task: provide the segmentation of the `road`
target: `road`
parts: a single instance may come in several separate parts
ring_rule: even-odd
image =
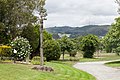
[[[120,69],[113,68],[105,66],[104,64],[108,62],[112,62],[110,61],[100,61],[98,62],[87,62],[77,63],[73,66],[76,68],[82,70],[91,74],[96,77],[97,80],[120,80]]]

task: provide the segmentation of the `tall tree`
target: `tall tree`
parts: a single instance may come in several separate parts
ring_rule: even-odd
[[[109,52],[115,51],[115,53],[119,44],[120,39],[119,41],[120,35],[119,37],[120,33],[120,30],[119,32],[120,28],[119,25],[120,27],[120,17],[119,17],[115,19],[115,23],[112,24],[111,27],[108,32],[103,39],[103,41],[106,51]],[[119,9],[118,7],[118,12],[120,15],[120,0],[116,0],[117,5],[118,3]]]
[[[43,56],[43,21],[46,20],[47,13],[45,7],[44,9],[45,3],[46,0],[37,0],[37,4],[38,3],[36,7],[36,9],[38,12],[40,16],[39,15],[40,19],[40,56],[41,56],[40,60],[40,64],[42,67],[44,63]]]
[[[31,59],[35,56],[40,56],[39,51],[40,53],[39,47],[40,49],[40,39],[39,35],[40,37],[39,26],[41,26],[37,24],[35,25],[30,24],[24,27],[22,32],[21,35],[23,37],[28,39],[30,43],[30,44],[32,47],[33,51],[30,57]],[[45,42],[47,40],[52,40],[52,35],[50,34],[44,29],[43,32],[43,42]]]
[[[24,27],[22,32],[21,35],[23,37],[28,39],[30,43],[31,47],[32,45],[33,53],[36,53],[36,50],[39,45],[39,25],[35,25],[29,24],[28,25]]]
[[[104,43],[106,48],[110,48],[111,51],[115,51],[118,55],[120,52],[120,50],[118,50],[120,46],[120,17],[119,17],[115,19],[115,23],[112,24],[110,29],[104,38]]]
[[[7,44],[9,41],[9,37],[7,33],[6,34],[6,29],[3,23],[0,23],[0,44]]]
[[[10,35],[10,39],[12,39],[16,37],[19,33],[19,30],[23,28],[20,27],[24,27],[22,26],[29,24],[27,23],[32,23],[36,21],[37,19],[33,14],[35,7],[36,4],[34,0],[0,0],[0,23],[2,23],[5,27],[5,32],[9,37]]]

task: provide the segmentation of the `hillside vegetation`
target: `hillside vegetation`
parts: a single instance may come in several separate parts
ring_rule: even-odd
[[[107,33],[110,26],[111,25],[86,25],[88,26],[78,27],[73,27],[67,26],[55,27],[57,26],[54,27],[46,28],[46,30],[54,35],[55,34],[61,33],[62,34],[71,34],[70,37],[74,37],[82,35],[93,34],[99,36],[103,36]]]

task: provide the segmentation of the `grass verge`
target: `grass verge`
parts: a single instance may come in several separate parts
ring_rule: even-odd
[[[54,70],[54,72],[45,72],[32,70],[30,65],[16,64],[6,64],[0,63],[0,80],[96,80],[93,76],[87,73],[74,68],[68,65],[57,63],[51,62],[46,64],[47,66],[51,66]]]
[[[111,67],[120,68],[120,61],[114,61],[116,62],[111,62],[104,64]]]
[[[89,62],[102,61],[107,61],[120,59],[120,56],[112,55],[114,56],[108,56],[102,57],[90,58],[80,58],[79,62]]]

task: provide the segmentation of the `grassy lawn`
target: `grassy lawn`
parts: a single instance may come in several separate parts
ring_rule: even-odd
[[[54,72],[36,71],[31,69],[31,67],[32,65],[15,64],[12,64],[7,61],[9,63],[5,64],[5,62],[1,63],[0,64],[0,80],[96,80],[93,76],[87,73],[74,68],[71,66],[77,62],[85,62],[102,61],[113,60],[120,59],[120,56],[116,56],[115,54],[107,53],[101,53],[103,54],[99,54],[99,56],[96,54],[93,56],[96,57],[91,59],[87,58],[82,58],[82,56],[83,55],[79,54],[78,53],[76,57],[69,57],[69,56],[67,53],[65,56],[65,61],[62,61],[62,56],[60,60],[61,61],[53,61],[48,63],[47,61],[46,65],[49,66],[51,66],[54,70]],[[105,64],[108,66],[115,67],[120,67],[120,61],[118,62],[113,62]]]
[[[113,67],[120,68],[120,61],[114,61],[116,62],[111,62],[104,64],[111,67]]]
[[[46,66],[49,66],[53,67],[54,71],[55,72],[46,72],[31,70],[31,65],[14,64],[10,64],[0,63],[0,80],[96,80],[93,76],[87,73],[76,69],[68,65],[66,65],[62,63],[63,64],[59,63],[51,62],[46,64],[48,65]]]
[[[111,56],[98,57],[90,59],[91,58],[80,58],[80,60],[78,61],[83,62],[89,62],[100,61],[104,61],[115,60],[120,59],[120,56],[113,55]]]
[[[94,58],[82,58],[82,55],[81,54],[77,54],[76,57],[69,57],[69,55],[67,54],[65,54],[65,59],[66,61],[70,61],[83,62],[91,62],[100,61],[104,61],[115,60],[120,59],[120,56],[118,56],[114,53],[101,53],[100,55],[99,53],[99,57],[97,53],[96,55],[95,53]],[[62,57],[61,55],[61,59],[62,61]]]

